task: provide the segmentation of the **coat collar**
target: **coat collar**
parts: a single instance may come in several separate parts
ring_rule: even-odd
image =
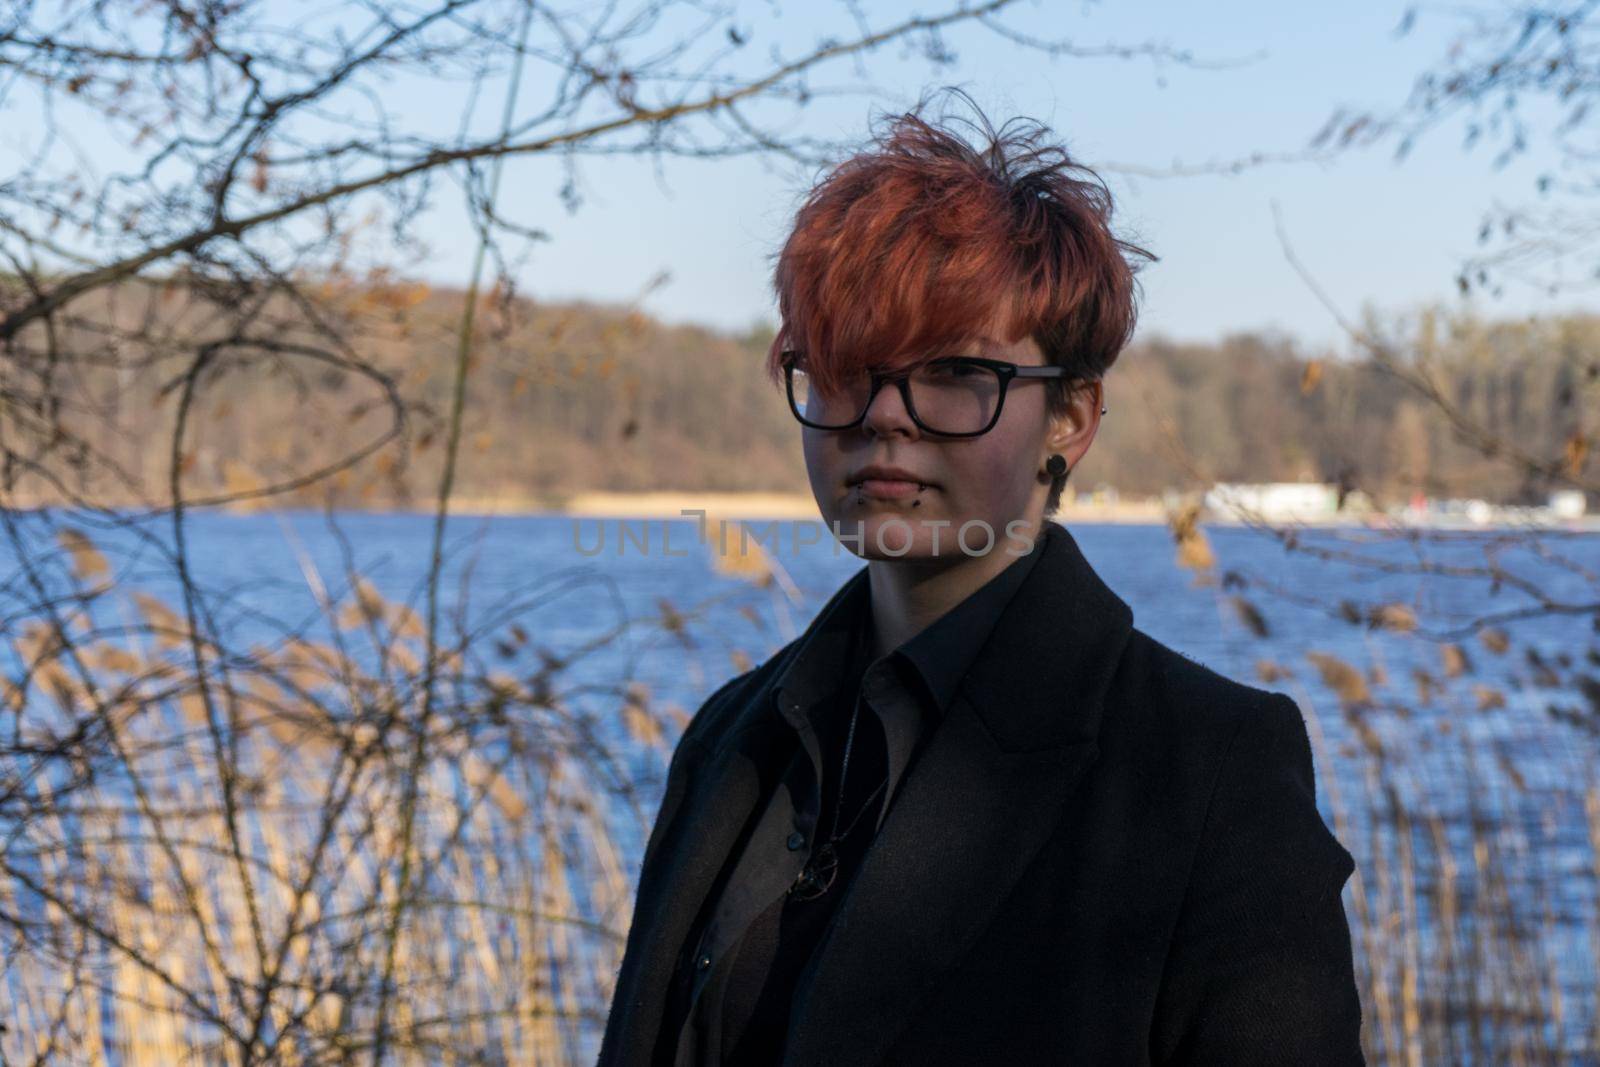
[[[1045,543],[1034,570],[1002,616],[961,686],[1002,752],[1026,752],[1091,740],[1098,735],[1104,697],[1133,626],[1132,609],[1096,574],[1068,529],[1047,520],[1041,536]]]
[[[948,710],[962,683],[1008,604],[1025,582],[1043,552],[1049,537],[1039,537],[1029,551],[1010,561],[1001,571],[963,601],[908,640],[898,650],[912,665],[926,685],[935,707],[940,714]]]
[[[1104,698],[1132,628],[1132,610],[1095,574],[1067,529],[1047,520],[1035,565],[996,622],[946,714],[932,729],[839,907],[829,934],[798,981],[785,1064],[865,1067],[878,1061],[933,981],[971,946],[1061,819],[1066,802],[1095,758]],[[658,861],[642,874],[630,951],[619,978],[608,1034],[601,1063],[644,1067],[659,1027],[675,953],[762,794],[762,776],[787,731],[773,711],[787,665],[820,631],[815,624],[775,659],[689,785],[689,795],[664,829]],[[820,620],[853,590],[848,582],[819,614]]]
[[[1050,539],[1048,532],[977,590],[890,653],[911,669],[926,687],[935,714],[945,713],[1001,613],[1024,583]],[[853,645],[865,639],[860,629],[871,609],[869,573],[865,566],[856,572],[818,613],[810,628],[796,641],[796,649],[773,682],[778,708],[799,728],[798,717],[821,700],[833,698],[836,684],[853,676],[848,672],[841,678],[836,665],[851,662],[850,656],[862,652]],[[823,672],[811,668],[818,662],[829,665]]]
[[[1007,546],[1007,564],[973,593],[883,657],[900,684],[914,686],[924,698],[875,703],[887,739],[891,795],[899,782],[920,738],[928,732],[931,721],[946,714],[967,674],[1002,613],[1041,556],[1048,537],[1038,537],[1028,551],[1018,552]],[[772,684],[774,700],[773,712],[790,722],[813,764],[821,767],[821,715],[841,713],[852,704],[869,668],[872,600],[868,568],[858,570],[818,613]],[[826,727],[842,731],[842,722]]]
[[[1100,703],[1132,626],[1132,610],[1093,570],[1070,531],[1047,519],[1032,553],[1014,563],[1020,583],[1007,583],[1008,573],[974,594],[974,598],[996,590],[1008,592],[1009,600],[961,678],[954,680],[1003,751],[1030,751],[1094,737],[1098,731]],[[800,660],[819,654],[845,657],[852,615],[868,603],[867,569],[863,567],[833,595],[804,633],[797,638],[770,681],[756,696],[754,704],[789,701],[802,706],[825,695],[800,688],[807,674],[795,670]],[[955,614],[954,610],[901,647],[907,651]],[[920,669],[930,658],[921,654],[913,660]],[[941,692],[953,684],[946,678]]]

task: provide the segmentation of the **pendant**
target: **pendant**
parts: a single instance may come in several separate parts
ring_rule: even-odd
[[[824,895],[834,882],[838,867],[838,857],[833,843],[829,842],[820,846],[787,892],[799,900],[814,900]]]

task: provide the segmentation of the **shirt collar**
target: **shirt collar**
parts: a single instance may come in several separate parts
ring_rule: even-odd
[[[910,665],[925,687],[933,709],[942,714],[946,711],[963,677],[994,629],[994,624],[1028,576],[1041,554],[1045,538],[1041,533],[1028,553],[1014,559],[977,590],[898,647],[894,653]]]
[[[812,712],[823,702],[832,702],[845,686],[857,685],[869,662],[866,645],[871,605],[867,566],[863,566],[843,585],[819,612],[778,683],[778,710],[798,729],[810,728]],[[961,681],[991,633],[995,623],[1041,556],[1046,537],[1041,533],[1028,553],[1016,558],[973,593],[889,654],[919,678],[934,711],[941,714],[947,709]]]

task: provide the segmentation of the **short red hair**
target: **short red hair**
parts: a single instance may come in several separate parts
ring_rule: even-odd
[[[873,139],[872,145],[836,166],[811,190],[777,259],[774,281],[782,322],[766,359],[772,380],[782,383],[781,353],[792,348],[806,353],[809,374],[820,389],[833,388],[844,371],[866,365],[892,371],[914,366],[976,337],[991,321],[1003,322],[1007,344],[1031,333],[1049,362],[1068,367],[1079,381],[1101,377],[1131,338],[1136,320],[1135,269],[1124,256],[1158,257],[1111,234],[1112,197],[1100,178],[1048,140],[1049,128],[1031,120],[1014,119],[997,133],[975,105],[988,143],[976,150],[954,134],[919,117],[926,99]],[[1052,404],[1060,404],[1068,389],[1051,389]]]

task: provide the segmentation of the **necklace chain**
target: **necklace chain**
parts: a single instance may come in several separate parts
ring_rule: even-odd
[[[830,842],[836,843],[850,832],[880,792],[887,784],[887,776],[867,799],[843,834],[838,834],[838,825],[844,801],[847,770],[852,749],[854,736],[862,701],[858,695],[853,711],[841,766],[838,800],[835,807]]]
[[[817,849],[812,858],[804,867],[788,892],[803,900],[814,899],[824,894],[833,884],[837,872],[838,860],[836,847],[854,828],[888,784],[888,774],[868,797],[842,834],[838,831],[838,826],[844,801],[847,773],[861,701],[858,694],[853,711],[840,770],[838,801],[835,806],[829,839]]]

